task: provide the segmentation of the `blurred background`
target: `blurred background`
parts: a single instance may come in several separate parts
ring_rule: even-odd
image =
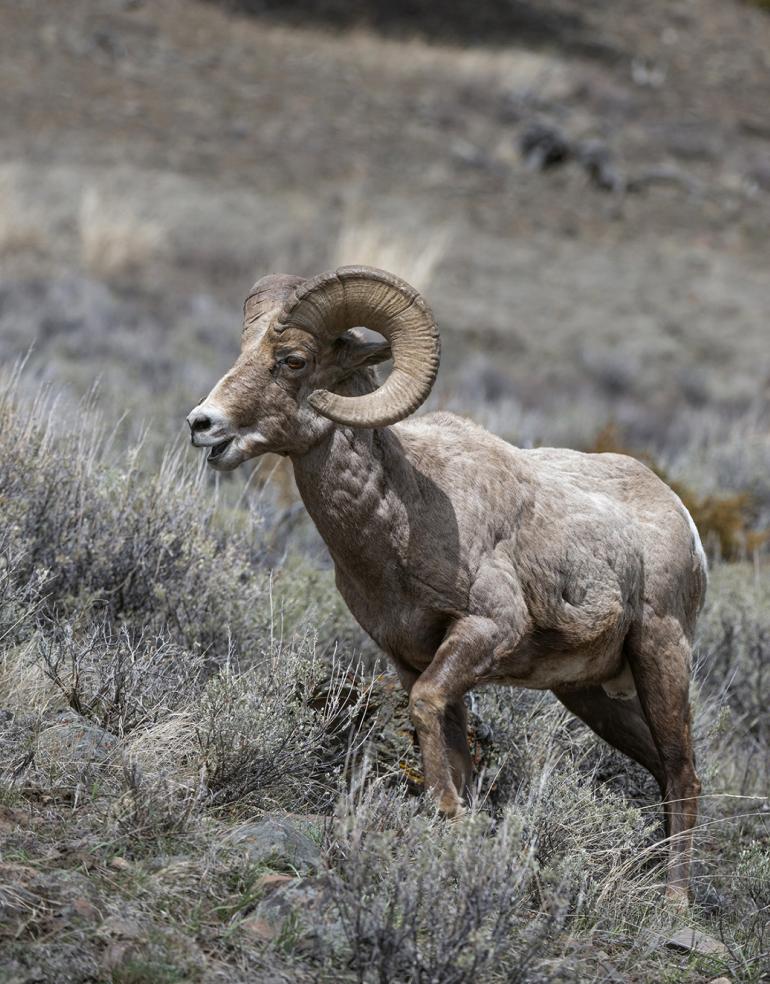
[[[443,332],[443,366],[430,406],[465,412],[513,442],[627,450],[649,457],[697,512],[725,506],[733,531],[720,546],[735,553],[770,526],[770,328],[767,315],[770,211],[770,18],[766,3],[741,0],[472,2],[301,0],[162,0],[73,0],[65,5],[24,0],[3,4],[0,39],[0,356],[5,364],[26,355],[25,385],[53,384],[61,407],[73,405],[98,382],[96,406],[132,440],[142,433],[148,461],[184,437],[184,417],[237,354],[242,301],[254,280],[270,270],[312,275],[341,262],[371,263],[401,274],[426,292]]]

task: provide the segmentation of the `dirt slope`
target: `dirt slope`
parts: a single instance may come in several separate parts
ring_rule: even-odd
[[[770,204],[770,16],[740,1],[505,4],[506,16],[469,26],[461,48],[463,6],[437,24],[434,4],[364,5],[356,27],[338,3],[224,5],[180,0],[53,4],[33,2],[3,6],[0,39],[0,205],[5,208],[0,257],[10,281],[86,274],[132,295],[138,317],[174,321],[174,339],[191,339],[179,313],[188,304],[224,304],[234,323],[242,294],[258,273],[282,267],[308,275],[341,259],[388,262],[407,276],[426,252],[430,294],[446,336],[443,397],[466,409],[506,401],[495,426],[517,439],[584,441],[610,417],[635,430],[640,440],[661,439],[673,414],[710,407],[732,416],[768,401],[767,277]],[[520,151],[522,136],[535,123],[558,128],[573,158],[545,171],[529,168]],[[224,366],[234,353],[235,337],[215,334],[203,363]],[[614,190],[599,187],[580,158],[589,151],[607,163]],[[33,336],[48,345],[34,325],[3,348],[6,357],[24,350]],[[203,355],[184,351],[189,366]]]

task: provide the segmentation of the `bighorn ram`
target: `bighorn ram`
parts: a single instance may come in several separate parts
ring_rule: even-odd
[[[445,815],[460,814],[471,776],[464,695],[479,684],[498,683],[549,690],[600,736],[648,769],[661,786],[670,841],[668,895],[686,898],[692,836],[701,788],[694,767],[688,695],[693,631],[706,586],[706,562],[696,528],[679,498],[643,464],[624,455],[513,447],[463,418],[439,412],[401,423],[428,397],[439,366],[439,335],[429,307],[414,289],[393,275],[368,267],[346,267],[306,280],[282,274],[261,278],[246,299],[241,354],[233,367],[188,418],[194,446],[208,447],[210,467],[224,472],[265,451],[290,456],[299,492],[334,560],[337,586],[355,618],[393,661],[409,699],[410,715],[419,737],[426,782]],[[371,367],[392,356],[394,368],[381,387]],[[386,342],[365,342],[354,327],[375,329]]]

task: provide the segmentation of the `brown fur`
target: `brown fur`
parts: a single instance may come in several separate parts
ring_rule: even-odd
[[[524,450],[513,447],[466,420],[447,413],[430,414],[380,430],[337,426],[308,407],[306,396],[319,385],[346,393],[368,393],[377,383],[365,365],[386,357],[386,346],[366,347],[350,332],[335,342],[321,342],[294,327],[274,336],[268,316],[262,333],[251,331],[239,360],[191,417],[194,443],[207,444],[235,436],[217,467],[230,469],[254,454],[269,450],[290,455],[299,492],[334,561],[338,588],[357,621],[393,660],[410,695],[410,714],[420,740],[426,781],[443,813],[460,814],[470,775],[463,697],[472,688],[495,682],[551,691],[601,736],[649,769],[662,787],[671,842],[668,888],[672,895],[686,894],[692,829],[697,815],[698,780],[694,770],[688,695],[694,625],[706,586],[705,564],[696,531],[677,496],[644,465],[626,456],[551,449]],[[288,348],[308,360],[301,372],[287,371],[278,360]]]

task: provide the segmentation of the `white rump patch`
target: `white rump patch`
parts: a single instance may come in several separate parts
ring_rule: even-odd
[[[601,684],[602,688],[608,696],[614,699],[632,699],[636,694],[636,689],[635,684],[629,663],[626,659],[623,664],[621,671],[617,676],[609,680],[605,681]]]
[[[706,555],[704,551],[699,533],[691,515],[679,496],[676,496],[689,525],[693,540],[693,548],[694,552],[697,557],[705,576],[708,574],[708,563]]]

